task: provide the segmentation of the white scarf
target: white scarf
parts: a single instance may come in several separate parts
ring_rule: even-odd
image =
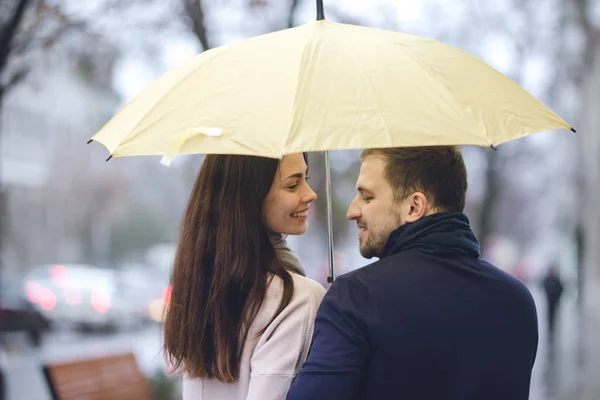
[[[305,277],[305,271],[301,264],[300,260],[291,250],[288,246],[286,241],[284,235],[279,233],[271,233],[270,238],[276,252],[276,255],[279,261],[286,265],[291,271],[299,274]]]

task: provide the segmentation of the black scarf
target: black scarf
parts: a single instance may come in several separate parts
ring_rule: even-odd
[[[392,232],[382,252],[381,258],[411,249],[417,249],[428,254],[441,257],[464,256],[475,258],[480,257],[480,245],[474,233],[471,229],[469,221],[466,215],[462,213],[437,213],[420,219],[413,223],[406,223]]]

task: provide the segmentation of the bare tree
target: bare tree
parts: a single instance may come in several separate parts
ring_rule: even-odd
[[[28,55],[37,51],[47,50],[60,41],[70,32],[75,30],[81,33],[85,31],[85,26],[83,22],[70,19],[58,4],[51,4],[45,0],[24,0],[8,1],[4,0],[0,5],[4,15],[9,16],[4,20],[0,21],[0,115],[1,115],[5,98],[9,91],[25,80],[32,68],[27,61]],[[8,209],[7,190],[4,184],[0,181],[0,269],[3,269],[2,259],[4,244],[7,234],[7,223],[10,213]],[[2,141],[2,134],[0,130],[0,144]]]
[[[16,40],[19,28],[21,24],[26,11],[30,4],[30,0],[19,0],[15,7],[11,10],[9,6],[3,4],[4,9],[9,8],[9,18],[0,29],[0,76],[1,78],[8,64],[9,58],[14,50]],[[0,80],[0,108],[6,91],[6,90],[14,85],[23,78],[24,70],[17,71],[19,72],[14,73],[7,79]]]
[[[1,113],[4,96],[9,88],[17,84],[22,79],[25,72],[24,70],[15,73],[5,81],[1,79],[8,64],[9,58],[14,47],[14,43],[19,27],[21,24],[26,10],[30,3],[30,0],[19,0],[16,6],[11,9],[5,3],[1,7],[8,12],[9,17],[0,29],[0,111]],[[6,195],[3,183],[0,180],[0,271],[3,267],[2,258],[4,246],[5,227],[5,222],[8,217]],[[2,139],[2,133],[0,130],[0,146]]]
[[[15,5],[11,7],[3,3],[3,7],[8,12],[9,18],[0,25],[0,108],[5,94],[17,84],[21,82],[31,69],[23,63],[18,63],[19,59],[34,51],[49,49],[64,38],[68,33],[75,31],[79,34],[92,35],[92,32],[88,30],[86,21],[70,18],[63,10],[59,4],[51,4],[46,0],[16,0]]]
[[[65,13],[60,3],[55,3],[45,0],[3,0],[0,4],[1,14],[7,18],[0,20],[0,116],[2,112],[4,103],[9,92],[23,82],[35,68],[35,64],[31,62],[33,56],[52,49],[56,45],[66,41],[71,34],[93,36],[85,21],[72,18]],[[8,234],[8,222],[12,213],[8,211],[9,205],[6,185],[0,181],[0,269],[2,267],[4,245]],[[3,137],[0,130],[0,144]],[[11,234],[16,233],[11,230]]]

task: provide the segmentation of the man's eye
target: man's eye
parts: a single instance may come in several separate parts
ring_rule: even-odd
[[[368,201],[372,200],[372,197],[363,197],[363,200],[368,202]]]

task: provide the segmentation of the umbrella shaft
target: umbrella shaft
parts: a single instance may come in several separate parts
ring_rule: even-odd
[[[323,20],[325,19],[324,15],[324,11],[323,0],[316,0],[317,6],[317,20]]]
[[[332,204],[331,183],[331,179],[330,156],[328,151],[325,151],[325,163],[326,185],[326,195],[327,211],[328,245],[329,271],[328,282],[332,283],[334,279],[334,264],[333,241],[333,217]]]

